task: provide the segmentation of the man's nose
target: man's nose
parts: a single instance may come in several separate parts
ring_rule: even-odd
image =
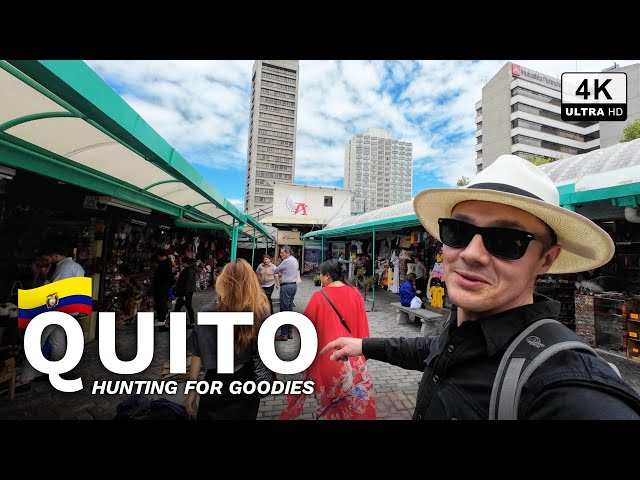
[[[467,246],[468,247],[463,248],[459,256],[469,263],[485,263],[489,260],[490,256],[489,252],[486,249],[483,242],[482,236],[479,233],[475,235]]]

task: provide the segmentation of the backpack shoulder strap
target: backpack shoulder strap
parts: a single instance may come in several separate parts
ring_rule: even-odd
[[[489,412],[489,419],[518,419],[518,406],[523,386],[537,368],[550,357],[561,351],[570,349],[586,351],[597,357],[597,352],[591,347],[582,341],[578,335],[554,319],[541,319],[528,327],[516,337],[506,350],[498,367],[491,394]]]

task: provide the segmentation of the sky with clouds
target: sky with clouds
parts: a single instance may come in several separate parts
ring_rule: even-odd
[[[300,70],[295,184],[343,187],[344,145],[353,135],[366,132],[367,128],[383,128],[391,131],[392,138],[413,143],[413,195],[426,188],[453,186],[461,176],[472,177],[475,171],[475,103],[481,99],[483,86],[508,60],[359,61],[300,60]],[[85,62],[134,108],[160,135],[209,180],[212,185],[241,209],[243,205],[253,61],[209,60],[149,60],[100,60]],[[527,68],[559,78],[562,73],[575,71],[596,72],[617,63],[622,66],[640,62],[636,60],[510,60]]]

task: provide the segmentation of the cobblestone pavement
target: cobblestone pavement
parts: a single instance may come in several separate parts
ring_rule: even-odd
[[[16,394],[14,401],[10,402],[7,397],[0,397],[0,419],[56,419],[105,420],[112,419],[116,413],[117,405],[130,395],[93,395],[91,391],[94,381],[109,380],[131,380],[131,376],[111,373],[103,367],[98,355],[98,341],[86,344],[82,360],[73,371],[62,376],[68,379],[82,377],[83,390],[75,393],[65,393],[55,390],[47,380],[33,382],[30,390]],[[379,419],[411,419],[414,410],[421,372],[407,370],[374,360],[368,360],[377,395],[377,415]],[[420,324],[397,325],[394,308],[389,303],[398,301],[398,295],[387,292],[375,291],[375,311],[370,311],[373,305],[370,291],[366,302],[370,326],[371,336],[377,337],[398,336],[420,336]],[[161,380],[164,363],[169,359],[169,332],[155,328],[154,356],[150,366],[143,372],[134,376],[135,380]],[[135,325],[127,325],[116,330],[116,351],[121,360],[133,359],[137,350]],[[599,352],[607,360],[617,365],[623,377],[640,393],[640,363],[631,362],[621,355]],[[263,420],[275,419],[287,403],[284,395],[271,395],[261,401],[258,419]],[[303,277],[303,283],[299,285],[295,299],[296,311],[302,313],[310,297],[320,287],[315,287],[311,279]],[[297,356],[300,346],[300,338],[294,328],[294,338],[285,342],[275,342],[276,350],[281,359],[291,359]],[[211,290],[194,294],[194,308],[196,312],[204,305],[213,301],[215,293]],[[300,419],[315,419],[315,409],[312,396],[308,396]],[[164,397],[182,404],[184,396],[178,393],[174,395],[149,395],[153,398]],[[274,309],[278,312],[278,291],[274,291]],[[300,374],[288,376],[282,379],[302,379]],[[182,384],[177,390],[182,392]]]

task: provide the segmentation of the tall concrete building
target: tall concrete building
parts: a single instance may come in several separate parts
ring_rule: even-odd
[[[271,213],[275,183],[293,183],[295,171],[295,163],[299,74],[299,62],[295,60],[258,60],[254,63],[252,75],[252,89],[245,192],[245,208],[250,214]]]
[[[345,146],[344,179],[345,188],[353,191],[351,211],[355,213],[370,211],[411,200],[412,196],[412,143],[391,139],[390,132],[385,130],[369,128],[366,134],[356,134]]]
[[[615,68],[611,69],[611,71],[627,73],[627,120],[623,122],[619,121],[604,121],[600,122],[600,148],[606,148],[615,144],[619,143],[619,138],[622,136],[624,128],[630,124],[640,119],[640,64],[633,64],[628,66]]]
[[[531,155],[564,158],[584,153],[617,143],[625,126],[640,118],[640,64],[609,70],[627,72],[629,114],[626,122],[597,122],[589,121],[563,122],[560,115],[561,94],[561,79],[528,69],[523,66],[507,62],[482,89],[482,100],[476,103],[476,165],[479,172],[502,154],[515,154],[525,158]]]

